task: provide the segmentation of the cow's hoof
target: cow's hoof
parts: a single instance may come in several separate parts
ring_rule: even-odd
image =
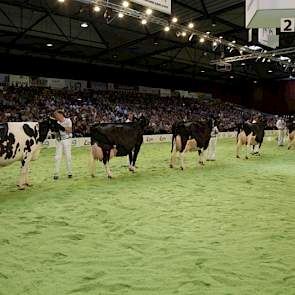
[[[184,167],[180,167],[180,168],[183,172],[184,168]]]
[[[241,157],[238,155],[235,157],[239,159]]]
[[[135,171],[135,167],[131,166],[129,166],[129,171],[134,173]]]
[[[292,147],[288,147],[288,150],[292,149],[290,148]]]
[[[170,168],[174,168],[172,164],[169,165]]]
[[[246,155],[245,159],[248,160],[249,159]]]
[[[25,183],[25,186],[32,187],[34,185],[30,183]]]
[[[199,164],[202,166],[206,165],[203,163],[205,162],[200,161],[199,160]]]
[[[95,178],[95,175],[91,174],[91,177],[94,178]]]
[[[25,186],[22,186],[18,185],[18,189],[21,190],[25,190]]]
[[[112,175],[108,175],[108,179],[112,179]]]

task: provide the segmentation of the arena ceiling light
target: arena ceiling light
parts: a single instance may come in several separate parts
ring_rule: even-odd
[[[96,4],[93,8],[93,11],[96,12],[100,12],[101,8],[97,5]]]
[[[234,79],[234,76],[230,76],[230,79]]]
[[[53,44],[51,43],[47,43],[46,46],[49,47],[53,47]]]
[[[147,20],[146,19],[142,19],[141,23],[142,25],[146,25],[147,24]]]
[[[205,73],[205,70],[201,70],[201,73]]]
[[[66,1],[64,0],[58,0],[59,3],[64,3]]]
[[[256,84],[259,82],[256,80],[254,80],[253,83]]]
[[[273,73],[273,71],[272,70],[268,70],[268,73]]]
[[[245,66],[247,64],[243,62],[242,64],[241,62],[241,66]]]
[[[181,34],[182,37],[186,37],[187,34],[184,30]]]
[[[123,18],[124,16],[125,15],[121,12],[119,12],[118,15],[119,18]]]
[[[202,36],[199,40],[200,43],[204,43],[205,42],[205,38],[203,37]]]
[[[150,8],[146,9],[146,13],[145,11],[146,15],[150,16],[152,13],[152,9],[151,10]]]
[[[190,29],[193,29],[194,27],[194,25],[191,21],[188,25],[189,30]]]
[[[88,27],[88,23],[86,22],[84,22],[79,25],[83,28],[87,28]]]
[[[128,8],[129,6],[129,2],[127,1],[123,1],[122,5],[124,8]]]
[[[177,17],[173,17],[172,19],[172,23],[177,23],[178,22],[178,18]]]
[[[168,26],[167,25],[164,29],[165,32],[169,32],[170,31],[170,27]]]

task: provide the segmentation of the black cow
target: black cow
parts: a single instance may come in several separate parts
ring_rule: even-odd
[[[248,159],[248,152],[252,151],[251,150],[252,145],[253,147],[252,154],[255,154],[260,155],[259,152],[264,139],[265,131],[265,121],[261,121],[256,123],[245,122],[237,126],[238,128],[237,138],[236,155],[237,158],[240,158],[240,148],[244,145],[246,145],[246,157],[244,158]]]
[[[17,122],[0,123],[0,166],[6,166],[16,161],[21,161],[21,173],[18,185],[20,189],[24,189],[26,185],[30,185],[28,178],[28,174],[29,162],[32,160],[36,160],[39,154],[42,144],[45,140],[50,130],[53,132],[57,132],[65,129],[55,120],[50,118],[40,122],[27,122],[23,123]]]
[[[126,123],[99,123],[92,126],[90,131],[91,137],[91,176],[95,176],[96,165],[95,160],[103,161],[108,177],[113,178],[109,164],[110,159],[115,156],[124,156],[129,155],[129,171],[135,172],[135,165],[140,148],[143,141],[144,128],[149,125],[149,121],[143,116],[134,122]]]
[[[205,162],[204,152],[208,147],[211,136],[211,132],[214,126],[214,119],[209,119],[207,120],[199,120],[190,122],[186,122],[180,121],[174,123],[172,127],[172,145],[171,154],[170,167],[173,168],[175,163],[177,153],[178,151],[180,155],[181,165],[181,169],[184,170],[184,155],[186,151],[198,150],[199,156],[199,163],[204,166]]]

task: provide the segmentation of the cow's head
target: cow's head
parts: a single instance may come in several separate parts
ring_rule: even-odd
[[[138,122],[139,126],[143,129],[147,127],[149,124],[149,120],[143,115],[140,116],[140,117],[136,119],[136,122]]]
[[[39,137],[38,141],[43,142],[46,138],[48,134],[49,131],[54,132],[65,131],[65,128],[58,123],[58,121],[50,117],[39,123]]]

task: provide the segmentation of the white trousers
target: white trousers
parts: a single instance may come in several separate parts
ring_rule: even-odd
[[[284,145],[285,137],[285,130],[283,129],[279,129],[278,141],[278,145],[280,146]]]
[[[207,159],[211,160],[215,160],[216,158],[216,148],[217,140],[217,136],[215,137],[211,137],[209,144],[208,151]]]
[[[71,138],[63,140],[57,141],[56,142],[56,146],[55,165],[55,175],[58,176],[59,176],[60,172],[60,168],[61,164],[62,156],[64,154],[66,162],[67,171],[68,175],[72,175],[72,169],[71,150],[71,146],[72,142]]]

